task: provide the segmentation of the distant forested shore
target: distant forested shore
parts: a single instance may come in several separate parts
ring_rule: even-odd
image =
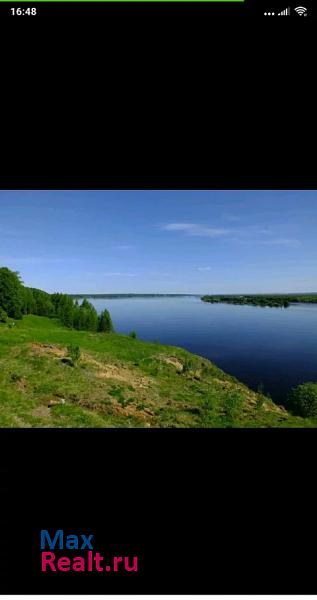
[[[191,296],[200,297],[200,294],[168,294],[150,293],[146,294],[136,293],[100,294],[89,294],[86,293],[82,294],[70,294],[68,295],[74,299],[90,298],[95,299],[106,299],[129,298],[146,298],[167,297],[184,297]]]
[[[196,297],[205,302],[214,303],[226,303],[243,305],[247,304],[256,306],[281,307],[287,308],[292,303],[317,303],[317,292],[308,294],[258,294],[223,295],[219,294],[215,295],[187,294],[161,294],[157,293],[147,294],[130,293],[106,294],[91,294],[87,293],[79,294],[69,294],[69,297],[75,300],[91,298],[92,299],[113,299],[146,298],[166,298]]]
[[[270,295],[206,295],[201,297],[201,301],[212,303],[225,303],[241,305],[251,305],[265,307],[282,307],[287,308],[292,303],[317,303],[317,293],[315,294],[304,294]]]

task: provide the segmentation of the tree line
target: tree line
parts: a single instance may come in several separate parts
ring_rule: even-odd
[[[97,331],[110,333],[114,330],[110,314],[106,308],[99,316],[93,305],[86,299],[79,305],[78,301],[66,294],[58,293],[50,294],[42,290],[37,289],[24,286],[19,273],[12,271],[6,267],[0,267],[0,321],[5,322],[8,317],[15,319],[21,319],[23,315],[30,314],[49,317],[57,317],[65,326],[80,330]]]
[[[211,295],[202,296],[201,300],[205,302],[214,303],[224,303],[244,305],[245,304],[266,307],[264,306],[273,307],[282,307],[287,308],[292,303],[304,302],[311,303],[317,303],[317,295],[310,295],[304,294],[302,295],[241,295],[237,296],[231,295],[221,295],[217,296]]]

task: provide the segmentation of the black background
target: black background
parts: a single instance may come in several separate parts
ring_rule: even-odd
[[[1,592],[14,593],[246,593],[315,593],[315,554],[309,544],[316,537],[314,475],[312,459],[315,453],[316,435],[314,430],[86,430],[40,430],[34,431],[1,431],[1,455],[9,467],[6,498],[2,501],[1,558]],[[65,533],[94,534],[95,549],[105,555],[139,555],[139,572],[126,575],[56,573],[43,576],[40,571],[40,529],[64,529]],[[13,444],[17,450],[14,460],[11,453]]]
[[[316,503],[315,480],[316,432],[312,430],[42,430],[0,430],[1,482],[1,530],[0,593],[182,593],[287,594],[316,592],[316,559],[311,543],[316,537]],[[200,25],[188,38],[189,7],[183,7],[187,16],[177,31],[175,14],[167,32],[178,41],[178,51],[169,54],[169,74],[161,52],[154,57],[146,44],[138,55],[134,46],[125,47],[125,60],[120,64],[105,51],[98,80],[88,77],[95,55],[80,64],[82,78],[71,99],[67,93],[74,87],[73,74],[77,48],[65,57],[69,85],[58,90],[59,70],[51,62],[44,92],[42,84],[47,69],[28,73],[29,88],[41,73],[41,95],[30,100],[30,107],[19,106],[19,119],[2,118],[10,121],[10,136],[2,140],[1,187],[11,189],[123,189],[287,189],[316,188],[316,173],[311,145],[313,118],[311,110],[313,79],[307,43],[309,28],[302,37],[292,28],[287,31],[247,30],[221,29],[218,39],[208,37],[208,25],[196,16],[192,22]],[[56,574],[49,576],[40,574],[39,530],[63,529],[70,533],[94,533],[98,552],[140,555],[140,572],[126,576]],[[139,32],[147,21],[145,15],[133,37],[147,43],[155,28],[153,21],[142,39]],[[141,74],[136,68],[144,54],[151,59]],[[84,104],[81,90],[87,87],[93,99],[90,105]],[[155,41],[164,45],[166,30],[156,29]],[[121,86],[117,88],[112,76],[115,69],[120,74]],[[49,106],[47,88],[53,97]],[[40,115],[38,104],[46,109]]]
[[[246,593],[313,593],[315,589],[315,555],[308,543],[316,537],[314,475],[310,459],[315,453],[316,435],[314,430],[96,430],[32,430],[1,432],[1,456],[7,458],[12,444],[19,449],[14,460],[9,458],[8,493],[2,505],[1,559],[1,592],[14,593]],[[140,572],[126,575],[56,573],[43,576],[40,571],[40,529],[64,529],[65,533],[94,534],[95,549],[105,555],[139,555]]]

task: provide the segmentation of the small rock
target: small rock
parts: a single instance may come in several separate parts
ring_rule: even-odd
[[[57,400],[50,400],[48,404],[48,408],[52,408],[51,407],[59,404],[59,401]]]
[[[66,402],[67,401],[63,398],[58,399],[60,400],[53,400],[55,399],[50,400],[48,404],[48,408],[50,408],[57,405],[61,404],[65,404]]]

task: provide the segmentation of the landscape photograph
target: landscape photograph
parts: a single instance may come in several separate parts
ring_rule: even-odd
[[[0,428],[317,428],[317,190],[1,190],[0,195]]]

